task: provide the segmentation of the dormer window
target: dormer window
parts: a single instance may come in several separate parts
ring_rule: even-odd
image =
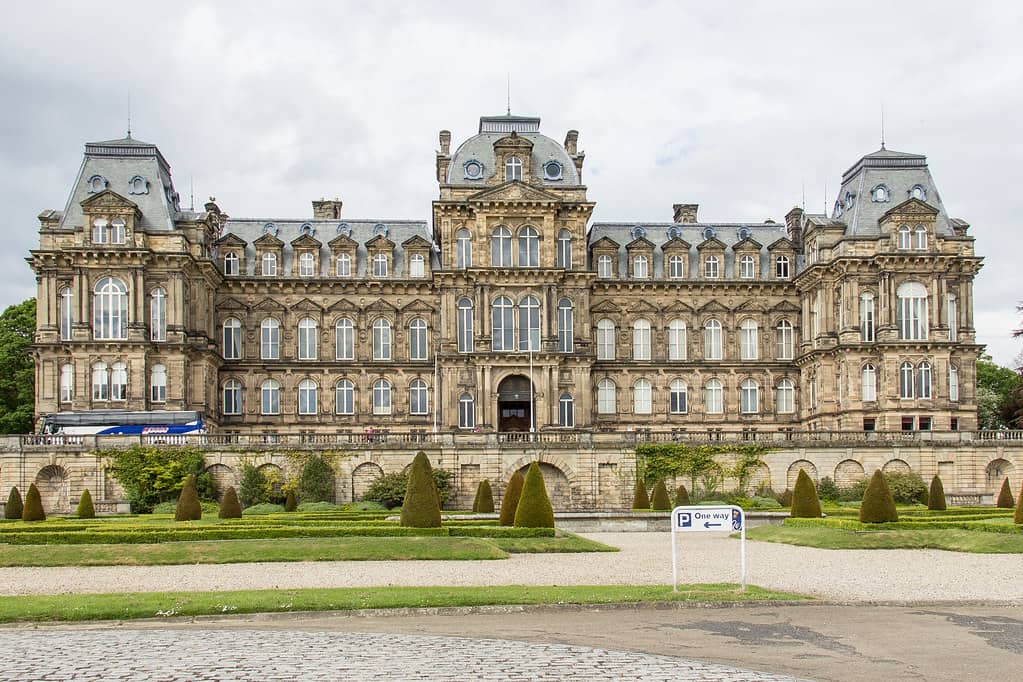
[[[409,276],[413,278],[421,278],[425,277],[425,258],[423,254],[411,254],[409,262]]]
[[[556,161],[552,160],[545,163],[543,167],[544,171],[544,180],[557,181],[563,179],[563,169],[561,164]]]
[[[302,253],[299,258],[299,277],[312,277],[314,274],[314,255],[311,253]]]
[[[737,237],[739,241],[745,240],[749,237],[751,233],[749,227],[740,227],[737,231]]]
[[[235,276],[239,274],[239,266],[240,262],[238,254],[234,252],[227,252],[224,257],[224,274],[228,276]]]
[[[633,277],[636,279],[645,279],[649,278],[648,260],[647,256],[643,255],[638,255],[633,257]]]
[[[103,176],[97,174],[90,177],[87,182],[88,193],[92,194],[102,192],[107,186],[107,182]]]
[[[388,233],[388,229],[387,226],[381,223],[379,223],[374,225],[373,230],[373,236],[382,236],[386,237]]]
[[[114,218],[110,224],[110,242],[114,244],[124,244],[126,241],[126,224],[124,220],[120,218]]]
[[[639,226],[634,226],[631,231],[631,235],[633,239],[640,239],[646,237],[646,231],[643,227]]]
[[[100,244],[107,243],[108,239],[107,226],[108,228],[108,220],[101,218],[96,218],[93,223],[92,242],[95,244]]]
[[[706,227],[703,231],[703,236],[704,240],[708,240],[716,237],[716,233],[713,227]]]
[[[677,239],[681,237],[681,230],[678,226],[675,226],[668,228],[667,233],[668,239],[671,240]]]
[[[922,201],[926,201],[927,191],[923,185],[917,184],[912,187],[910,191],[910,198]]]
[[[148,194],[149,184],[144,177],[137,175],[129,179],[129,195],[139,195]]]
[[[272,277],[277,275],[277,258],[276,254],[270,253],[263,253],[261,261],[261,266],[262,275],[268,277]]]
[[[847,192],[844,199],[844,209],[851,209],[853,205],[853,200],[854,196],[851,192]]]
[[[886,185],[880,184],[871,191],[872,201],[878,203],[885,203],[889,201],[889,191]]]
[[[278,235],[279,229],[275,223],[269,222],[264,224],[262,231],[265,234],[270,234],[276,237]]]
[[[315,231],[315,229],[311,223],[303,223],[300,228],[300,235],[304,235],[313,236]]]
[[[483,167],[482,163],[476,160],[468,160],[463,166],[464,174],[464,178],[470,180],[477,180],[483,177]]]
[[[386,254],[374,254],[372,261],[372,265],[373,275],[376,277],[388,277],[388,260]]]
[[[611,278],[613,273],[612,266],[612,257],[606,254],[598,256],[597,263],[597,274],[599,278]]]
[[[352,233],[351,226],[347,223],[341,223],[337,226],[336,231],[338,235],[343,235],[350,238]]]
[[[841,216],[843,212],[843,209],[841,201],[836,201],[834,207],[833,214],[836,219]]]
[[[517,156],[509,156],[505,162],[505,181],[521,181],[522,177],[522,162]]]

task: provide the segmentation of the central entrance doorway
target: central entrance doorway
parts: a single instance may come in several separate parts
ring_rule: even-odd
[[[531,398],[532,394],[532,388],[530,380],[526,377],[521,375],[511,375],[500,382],[498,389],[498,432],[528,432],[532,423]]]

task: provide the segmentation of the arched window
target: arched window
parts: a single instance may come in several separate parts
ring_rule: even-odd
[[[106,401],[110,399],[109,388],[109,375],[108,366],[102,362],[98,362],[92,365],[92,397],[93,401]]]
[[[633,337],[632,350],[633,360],[646,361],[651,359],[651,327],[649,321],[642,319],[634,321],[633,328]]]
[[[860,295],[860,324],[861,340],[864,342],[873,342],[875,339],[875,324],[874,297],[872,293],[866,292]]]
[[[652,394],[651,385],[649,381],[645,379],[640,379],[635,382],[633,389],[634,404],[633,409],[634,414],[651,414],[652,410]]]
[[[614,360],[616,356],[615,337],[615,330],[614,323],[610,320],[605,318],[598,321],[597,326],[597,360]]]
[[[914,249],[919,250],[926,250],[928,240],[926,227],[919,225],[914,228]]]
[[[60,339],[67,341],[72,340],[73,314],[73,306],[74,302],[72,288],[65,287],[60,290],[59,297],[59,313]]]
[[[556,247],[556,262],[555,267],[561,268],[568,270],[572,270],[572,240],[570,231],[566,229],[559,230]]]
[[[915,282],[905,282],[897,288],[897,324],[900,340],[926,340],[928,336],[928,327],[927,290],[922,284]]]
[[[778,382],[776,389],[776,404],[775,409],[778,414],[789,414],[794,412],[794,383],[789,379],[783,379]]]
[[[314,274],[314,254],[307,252],[299,255],[299,277],[312,277]]]
[[[870,362],[862,366],[861,377],[861,399],[865,402],[873,402],[877,400],[877,374],[875,366]]]
[[[522,176],[522,162],[517,156],[509,156],[505,162],[505,182],[516,180],[521,182]]]
[[[668,260],[669,268],[669,279],[682,279],[684,276],[684,266],[685,260],[683,256],[678,254],[669,256]]]
[[[390,382],[384,379],[379,379],[373,383],[373,415],[387,415],[391,414],[391,386]]]
[[[884,185],[877,185],[872,192],[872,200],[875,202],[883,203],[888,201],[888,188]]]
[[[111,277],[106,277],[99,280],[95,288],[94,305],[94,319],[93,332],[96,340],[118,340],[127,338],[127,320],[128,304],[127,289],[124,283],[119,279]]]
[[[755,276],[755,258],[751,255],[747,254],[741,256],[739,261],[740,269],[739,276],[743,279],[753,279]]]
[[[339,253],[336,258],[336,277],[351,277],[352,273],[351,268],[351,257],[349,253]]]
[[[316,360],[318,356],[318,325],[316,321],[310,318],[304,318],[299,322],[298,329],[298,360]]]
[[[95,244],[102,244],[107,243],[109,239],[108,229],[108,221],[102,218],[98,218],[93,221],[92,242]]]
[[[777,279],[788,279],[790,276],[790,260],[788,256],[784,255],[778,255],[775,260],[775,275]]]
[[[61,366],[59,383],[60,387],[60,401],[63,403],[72,403],[74,395],[74,368],[72,364],[66,363]]]
[[[719,276],[719,257],[711,255],[704,258],[704,277],[708,279],[717,279]]]
[[[274,360],[279,359],[280,343],[280,326],[278,320],[271,318],[267,318],[262,321],[261,326],[261,359],[268,360]]]
[[[674,379],[669,386],[669,414],[685,414],[688,410],[688,390],[686,382],[681,379]]]
[[[261,260],[261,271],[263,276],[277,276],[277,256],[273,253],[263,253]]]
[[[538,267],[539,263],[539,239],[537,230],[535,228],[526,226],[519,230],[518,239],[518,265],[521,267]]]
[[[914,398],[914,366],[907,361],[900,364],[899,380],[900,398],[905,399],[910,399]]]
[[[463,393],[459,398],[459,402],[458,419],[460,428],[473,428],[475,425],[475,418],[474,399],[472,395],[468,393]]]
[[[636,279],[645,279],[649,278],[649,268],[648,266],[649,262],[647,256],[643,255],[635,255],[633,258],[633,277]]]
[[[467,298],[463,298],[458,301],[457,308],[457,350],[461,353],[469,353],[474,351],[474,309],[473,302]]]
[[[754,360],[758,359],[759,352],[758,347],[758,325],[753,319],[746,319],[740,325],[739,342],[740,360]]]
[[[898,249],[907,249],[907,250],[911,248],[911,231],[908,225],[901,225],[898,229]]]
[[[242,337],[240,320],[232,317],[225,320],[223,324],[222,349],[223,358],[226,360],[235,359],[240,359],[242,354],[241,349]]]
[[[918,184],[913,186],[910,191],[911,198],[916,199],[922,201],[926,201],[926,190],[923,186]]]
[[[421,278],[425,277],[425,257],[421,254],[412,254],[409,259],[409,276],[413,278]]]
[[[918,381],[917,390],[917,397],[921,399],[930,399],[932,396],[932,375],[931,366],[927,361],[919,362],[917,369],[917,377]]]
[[[270,379],[262,381],[261,388],[261,414],[266,415],[276,415],[280,413],[280,385],[276,380]]]
[[[559,426],[566,428],[570,428],[574,427],[574,401],[572,396],[567,393],[562,393],[559,398]]]
[[[346,378],[338,381],[335,387],[335,413],[341,415],[350,415],[354,414],[354,383]]]
[[[166,367],[161,364],[156,364],[151,367],[150,388],[150,397],[152,403],[162,403],[166,402],[167,396],[167,374]]]
[[[469,230],[463,228],[456,231],[455,239],[456,243],[456,268],[463,269],[472,267],[472,246],[471,235]]]
[[[707,360],[722,360],[722,327],[720,322],[714,318],[705,322],[704,337],[704,358]]]
[[[335,334],[336,360],[355,360],[354,347],[354,324],[352,320],[347,318],[340,318],[335,325]]]
[[[510,298],[502,296],[495,299],[492,308],[492,345],[494,351],[511,351],[515,349],[514,334],[514,305]]]
[[[304,379],[299,383],[298,390],[298,413],[301,415],[315,415],[318,411],[318,387],[315,381],[308,379]]]
[[[572,302],[568,298],[564,298],[559,301],[558,308],[558,351],[564,353],[571,353],[574,349],[574,310]]]
[[[391,326],[389,321],[380,317],[373,323],[372,334],[373,360],[391,360]]]
[[[716,379],[710,379],[705,386],[705,412],[708,414],[721,414],[723,411],[723,394],[722,385],[720,381]]]
[[[126,224],[124,220],[120,218],[116,218],[111,221],[110,228],[110,242],[114,244],[122,244],[126,243]]]
[[[598,401],[597,410],[599,414],[614,414],[617,412],[616,401],[616,386],[612,380],[608,378],[604,378],[598,382],[597,388],[598,390]]]
[[[114,362],[111,368],[111,400],[119,401],[123,401],[127,400],[128,375],[127,366],[124,362]]]
[[[958,369],[956,365],[950,363],[949,368],[949,400],[955,402],[959,401],[959,384]]]
[[[166,341],[167,319],[167,292],[162,288],[156,288],[151,293],[150,307],[151,317],[151,325],[150,329],[151,341],[158,342]]]
[[[428,326],[426,321],[420,318],[416,318],[410,323],[409,330],[409,358],[414,361],[428,359]]]
[[[523,351],[531,350],[535,352],[540,350],[540,307],[539,300],[532,296],[527,296],[519,303],[519,341],[518,350]]]
[[[222,401],[222,411],[224,415],[240,415],[242,412],[242,387],[240,382],[235,379],[230,379],[223,384]]]
[[[374,277],[387,277],[389,272],[387,254],[379,253],[372,256],[372,271]]]
[[[606,254],[598,256],[597,263],[598,268],[597,277],[607,279],[612,278],[613,274],[613,261],[612,256]]]
[[[491,265],[494,267],[510,267],[512,263],[511,260],[511,233],[509,229],[505,227],[498,227],[493,230],[491,237]]]
[[[425,415],[429,412],[428,397],[428,387],[426,382],[420,379],[417,379],[411,382],[409,391],[410,393],[410,415]]]
[[[740,412],[743,414],[755,414],[759,412],[759,385],[754,379],[746,379],[740,385]]]
[[[240,268],[240,260],[238,254],[234,252],[227,252],[224,256],[224,274],[228,276],[235,276],[239,274]]]
[[[791,360],[794,356],[794,332],[793,325],[787,320],[780,320],[776,328],[776,359],[781,360]]]
[[[668,333],[668,359],[672,361],[679,361],[687,359],[687,327],[685,322],[680,319],[676,319],[669,322]]]

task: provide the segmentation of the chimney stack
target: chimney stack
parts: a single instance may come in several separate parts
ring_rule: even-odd
[[[446,130],[441,130],[439,134],[440,153],[444,155],[449,155],[450,153],[451,132]]]
[[[564,146],[569,155],[573,156],[577,154],[578,131],[574,130],[569,130],[566,135]]]
[[[786,214],[785,219],[788,239],[793,243],[798,250],[801,246],[801,232],[804,216],[804,212],[802,208],[795,206]]]
[[[697,223],[698,204],[673,204],[674,213],[672,222],[686,224]]]
[[[343,202],[337,198],[331,200],[321,199],[312,201],[314,219],[331,220],[340,219]]]

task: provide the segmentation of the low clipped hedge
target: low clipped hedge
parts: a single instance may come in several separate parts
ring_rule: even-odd
[[[800,527],[817,527],[859,531],[894,530],[934,530],[951,529],[984,532],[1011,534],[1023,532],[1019,526],[1012,524],[998,524],[978,522],[969,522],[950,520],[942,521],[936,520],[924,522],[903,521],[880,523],[862,523],[857,520],[845,519],[790,518],[784,520],[784,525]]]
[[[450,537],[497,538],[525,538],[556,537],[556,532],[554,528],[539,528],[497,526],[493,527],[448,527]]]

